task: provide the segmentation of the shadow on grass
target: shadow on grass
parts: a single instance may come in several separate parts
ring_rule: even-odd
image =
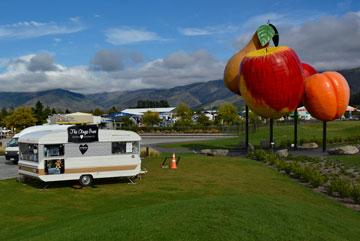
[[[128,178],[124,177],[117,177],[115,178],[108,178],[94,179],[92,185],[87,187],[82,187],[77,180],[65,181],[44,182],[40,180],[37,179],[27,178],[25,180],[21,181],[21,183],[32,187],[38,189],[57,189],[66,188],[70,187],[74,189],[78,189],[97,188],[103,186],[101,185],[118,184],[122,183],[125,184],[136,184],[136,180],[132,182]]]

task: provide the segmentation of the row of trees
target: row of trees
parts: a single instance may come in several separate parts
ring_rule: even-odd
[[[189,108],[189,106],[183,103],[181,103],[176,107],[175,114],[177,118],[176,123],[175,121],[174,127],[182,128],[186,127],[190,127],[194,125],[204,126],[204,127],[212,125],[228,126],[235,125],[239,124],[241,120],[234,105],[230,103],[224,103],[219,106],[215,120],[210,120],[203,111],[200,110],[195,112]],[[144,125],[149,127],[153,127],[160,124],[161,120],[159,114],[154,112],[148,112],[144,114],[142,121]],[[193,117],[196,115],[196,118]]]
[[[194,112],[188,105],[182,103],[177,106],[175,111],[176,121],[174,125],[175,128],[188,128],[196,125],[204,127],[213,125],[222,126],[238,125],[241,121],[236,108],[232,103],[223,103],[218,107],[216,116],[214,120],[210,120],[203,111],[199,110]],[[44,107],[42,103],[38,101],[33,108],[24,107],[20,107],[16,109],[12,109],[8,110],[3,108],[0,113],[0,126],[5,126],[8,128],[14,128],[20,130],[29,126],[42,124],[45,123],[48,116],[57,113],[57,111],[48,107]],[[159,126],[162,120],[157,112],[146,112],[142,118],[142,122],[145,126],[150,127]],[[122,120],[122,125],[126,128],[132,128],[137,125],[128,117],[124,117]],[[106,113],[99,109],[94,109],[91,114],[100,116]],[[255,128],[258,118],[258,117],[250,113],[250,118]],[[113,107],[107,113],[118,112],[117,108]],[[69,113],[68,109],[65,113]]]

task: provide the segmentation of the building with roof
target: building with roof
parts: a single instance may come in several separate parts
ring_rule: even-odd
[[[174,111],[177,107],[167,107],[165,108],[131,108],[125,109],[120,112],[117,112],[111,113],[105,116],[107,120],[107,128],[111,128],[115,129],[121,128],[121,124],[123,117],[127,117],[131,120],[136,124],[140,126],[143,115],[147,112],[154,112],[159,113],[159,116],[162,121],[162,125],[169,125],[174,123]],[[110,127],[110,125],[114,126]]]
[[[99,116],[95,116],[89,113],[77,112],[73,113],[67,114],[55,114],[51,116],[48,117],[48,123],[51,124],[99,124],[102,122],[102,118]]]

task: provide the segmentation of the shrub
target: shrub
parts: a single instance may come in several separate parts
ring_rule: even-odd
[[[351,196],[355,203],[356,203],[360,204],[360,184],[354,184],[352,189]]]
[[[149,157],[158,157],[160,156],[160,152],[154,149],[149,147]],[[140,156],[142,157],[146,157],[146,147],[141,147],[141,149]]]
[[[5,150],[4,147],[0,147],[0,155],[4,155],[5,154]]]
[[[342,197],[350,197],[352,193],[352,187],[350,182],[344,179],[338,177],[334,177],[330,182],[330,185],[329,185],[327,190],[329,194],[334,194],[334,192],[336,192]]]

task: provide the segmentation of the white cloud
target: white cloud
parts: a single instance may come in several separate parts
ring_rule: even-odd
[[[220,25],[218,26],[209,26],[202,28],[196,28],[192,27],[184,28],[179,28],[178,30],[182,35],[189,36],[201,36],[218,34],[222,34],[226,33],[235,32],[238,28],[232,25]]]
[[[287,17],[283,15],[273,15],[278,17],[278,21],[272,21],[279,31],[280,41],[280,45],[286,45],[294,49],[302,60],[311,64],[320,70],[329,69],[337,70],[351,68],[360,66],[360,33],[360,16],[358,12],[349,12],[341,16],[327,15],[321,15],[317,18],[301,19],[293,19],[289,22]],[[239,49],[243,47],[251,39],[251,34],[244,34],[235,39],[235,46]],[[261,19],[255,16],[254,19]],[[254,33],[256,28],[255,26]]]
[[[25,22],[20,22],[12,24],[0,25],[0,39],[23,39],[34,38],[49,35],[53,35],[68,34],[78,32],[83,30],[86,28],[79,22],[72,22],[65,24],[59,24],[55,22],[47,22],[27,21],[23,21]]]
[[[84,93],[90,93],[107,91],[130,90],[145,88],[166,88],[193,83],[217,79],[221,78],[223,73],[224,63],[218,60],[205,50],[199,50],[191,53],[183,52],[176,52],[164,58],[155,59],[142,64],[132,65],[119,65],[119,59],[106,51],[102,51],[100,55],[95,57],[97,66],[100,66],[102,71],[98,71],[88,66],[79,66],[67,67],[55,63],[53,56],[46,53],[42,53],[23,56],[14,59],[0,60],[0,64],[6,69],[0,75],[0,86],[2,86],[2,91],[34,91],[58,88],[62,88]],[[128,53],[128,57],[133,61],[139,60],[137,56],[133,58],[132,53]],[[115,61],[114,65],[111,61]]]
[[[161,41],[166,40],[157,34],[157,33],[144,30],[140,29],[136,29],[127,27],[122,27],[120,28],[112,28],[105,31],[106,37],[106,41],[114,45],[122,45],[134,43],[138,42],[153,41]]]

